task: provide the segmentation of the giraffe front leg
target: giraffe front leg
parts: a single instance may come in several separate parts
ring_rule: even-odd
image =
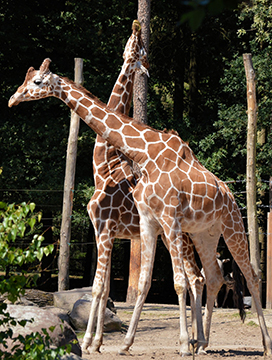
[[[83,352],[93,353],[95,351],[99,351],[100,347],[102,343],[103,333],[103,328],[105,308],[107,299],[106,296],[109,291],[109,276],[110,272],[109,268],[111,263],[110,257],[113,244],[113,240],[108,242],[108,248],[106,252],[104,248],[98,238],[97,242],[98,254],[97,269],[93,285],[92,294],[93,298],[91,306],[89,318],[86,331],[83,339],[82,348]],[[94,345],[92,347],[93,339],[93,335],[95,324],[97,312],[98,312],[97,325],[97,335],[95,339]],[[104,258],[108,259],[105,264]]]
[[[94,284],[92,292],[93,298],[90,311],[89,318],[86,331],[84,336],[82,345],[81,347],[83,352],[89,352],[89,350],[92,344],[93,337],[92,335],[94,331],[95,324],[95,320],[99,303],[100,299],[101,298],[97,295],[100,291],[96,292],[96,287]]]
[[[138,294],[132,317],[130,323],[127,333],[125,337],[124,342],[119,352],[120,355],[129,355],[129,349],[133,343],[142,309],[147,295],[151,285],[152,275],[157,240],[157,236],[156,231],[150,227],[148,223],[145,223],[144,230],[143,232],[141,223],[141,268],[138,286]],[[144,221],[141,217],[141,222],[145,222]]]
[[[105,315],[106,307],[110,289],[110,273],[111,263],[111,259],[110,257],[105,280],[104,289],[99,303],[97,321],[96,331],[94,339],[91,347],[88,349],[89,353],[95,353],[100,352],[100,348],[103,342],[103,332]]]

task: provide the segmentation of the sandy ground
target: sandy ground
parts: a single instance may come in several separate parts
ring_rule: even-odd
[[[230,357],[241,360],[257,359],[260,360],[263,358],[263,351],[261,335],[256,316],[247,310],[247,317],[244,324],[240,320],[237,309],[214,309],[209,346],[207,349],[207,355],[196,355],[195,359],[217,359],[226,357]],[[160,360],[165,359],[173,360],[180,359],[179,350],[179,317],[178,306],[174,305],[149,304],[145,304],[141,317],[136,335],[135,341],[131,349],[131,354],[128,358],[143,360],[151,359]],[[100,354],[90,354],[83,353],[82,358],[90,360],[105,360],[125,358],[117,354],[122,342],[134,308],[123,303],[115,303],[117,314],[124,324],[122,332],[106,333],[104,337],[104,344],[102,345]],[[272,310],[264,310],[266,320],[270,335],[272,338]],[[190,309],[188,306],[187,316],[190,332]]]

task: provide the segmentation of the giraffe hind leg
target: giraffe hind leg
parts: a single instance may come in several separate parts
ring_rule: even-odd
[[[213,309],[216,297],[224,281],[220,268],[217,261],[216,256],[217,247],[220,235],[220,227],[215,226],[210,229],[200,233],[190,234],[192,240],[199,255],[205,274],[205,279],[207,292],[205,309],[204,322],[204,330],[205,342],[199,346],[199,352],[204,352],[206,347],[208,346],[210,331]]]

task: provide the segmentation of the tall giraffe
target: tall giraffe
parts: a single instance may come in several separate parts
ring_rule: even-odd
[[[98,307],[98,317],[95,337],[90,348],[87,341],[82,345],[85,351],[88,344],[89,351],[99,351],[103,338],[103,326],[106,303],[109,293],[110,279],[110,259],[114,238],[131,238],[140,241],[139,215],[132,196],[132,191],[137,182],[131,167],[131,161],[119,151],[112,146],[99,135],[97,135],[94,151],[93,160],[95,187],[95,192],[87,207],[89,215],[94,226],[98,251],[98,259],[97,270],[94,282],[94,288],[99,289],[93,295],[92,307],[90,313],[89,322],[90,332],[93,332],[97,309]],[[148,66],[145,49],[141,37],[141,27],[138,21],[134,20],[132,27],[133,32],[126,45],[123,56],[124,62],[108,102],[108,107],[121,113],[128,115],[130,109],[133,90],[135,71],[140,70],[146,75]],[[204,280],[195,262],[193,246],[190,242],[189,238],[185,237],[184,246],[185,270],[188,278],[192,312],[193,333],[198,337],[198,351],[202,352],[200,346],[205,343],[202,326],[201,309],[201,303]]]
[[[133,195],[140,217],[141,253],[141,269],[138,290],[138,295],[129,327],[120,353],[126,354],[133,343],[141,311],[150,286],[157,236],[163,233],[171,257],[174,277],[174,286],[179,299],[180,313],[180,354],[189,354],[189,340],[186,319],[186,281],[183,264],[182,231],[189,233],[203,263],[204,257],[207,263],[216,256],[216,249],[221,233],[228,248],[244,275],[250,292],[255,303],[260,326],[265,354],[272,355],[272,343],[267,330],[259,296],[258,279],[249,261],[248,244],[241,214],[233,196],[226,184],[205,168],[196,158],[189,146],[176,135],[154,130],[143,123],[139,123],[119,113],[113,111],[82,87],[78,86],[70,80],[51,73],[49,69],[50,60],[46,58],[37,72],[33,67],[29,68],[24,82],[9,100],[9,107],[24,101],[36,100],[50,96],[54,96],[62,100],[73,110],[96,132],[140,167],[142,175],[133,191]],[[92,336],[88,325],[84,339],[85,346]],[[199,253],[201,242],[205,245]]]

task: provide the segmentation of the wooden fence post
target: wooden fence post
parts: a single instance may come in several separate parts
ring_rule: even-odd
[[[255,74],[252,62],[251,54],[243,54],[243,58],[247,82],[247,100],[248,112],[247,110],[248,117],[247,140],[247,180],[246,184],[247,198],[247,208],[248,230],[249,236],[250,260],[254,270],[258,277],[260,282],[259,286],[260,294],[261,296],[261,284],[260,263],[259,240],[257,217],[256,198],[256,152],[257,130],[257,106],[256,97]],[[255,305],[252,300],[252,311],[256,312]]]
[[[58,276],[58,291],[66,290],[69,289],[69,261],[70,253],[69,249],[71,237],[71,221],[73,202],[73,196],[76,164],[77,148],[77,141],[80,121],[80,117],[75,113],[71,112],[70,128],[67,149],[66,166],[64,188],[63,201],[62,218],[60,236],[60,248],[58,264],[59,271]],[[75,81],[78,85],[83,83],[83,59],[79,58],[75,58]]]
[[[267,213],[267,274],[266,279],[267,279],[266,300],[266,308],[268,309],[272,309],[272,212],[270,208],[270,212]]]
[[[269,186],[269,204],[270,210],[267,215],[267,265],[266,263],[267,268],[267,272],[266,281],[267,285],[266,292],[266,308],[268,309],[272,309],[272,177],[270,177]]]

